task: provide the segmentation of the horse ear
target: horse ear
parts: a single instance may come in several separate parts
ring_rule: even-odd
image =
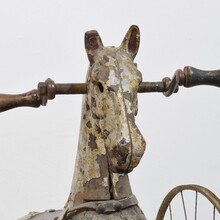
[[[103,44],[101,39],[97,31],[93,30],[91,31],[89,31],[85,33],[85,39],[84,37],[85,42],[85,46],[86,52],[91,66],[94,62],[94,57],[97,53],[99,50],[103,48]]]
[[[134,59],[138,51],[140,42],[140,31],[137,25],[132,25],[129,29],[124,38],[121,45],[121,48],[127,52],[131,57],[133,59]]]

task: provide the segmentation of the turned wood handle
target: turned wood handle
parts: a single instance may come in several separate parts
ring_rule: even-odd
[[[186,87],[191,87],[199,85],[208,85],[220,87],[220,70],[206,71],[194,68],[195,67],[186,66],[183,71],[185,76],[185,80],[183,84],[185,88]]]
[[[32,90],[32,91],[25,93],[16,95],[0,94],[0,112],[1,112],[12,109],[18,107],[24,106],[33,107],[39,107],[41,104],[41,100],[39,96],[38,95],[38,91],[36,90]]]
[[[164,84],[163,88],[162,86],[163,94],[167,97],[178,91],[179,86],[183,86],[187,88],[200,85],[207,85],[220,87],[220,70],[216,70],[208,71],[197,69],[193,67],[189,66],[187,66],[182,70],[177,70],[171,80],[169,77],[165,77],[162,81]]]
[[[48,79],[44,82],[42,82],[38,83],[38,89],[32,90],[29,92],[21,94],[15,95],[4,94],[0,94],[0,112],[3,112],[17,107],[21,107],[25,106],[30,107],[35,107],[44,106],[46,105],[48,100],[54,99],[57,94],[86,94],[87,92],[87,84],[85,83],[60,84],[55,84],[53,80],[49,79]]]

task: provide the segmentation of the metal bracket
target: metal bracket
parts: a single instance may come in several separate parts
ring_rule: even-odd
[[[73,216],[80,212],[88,210],[92,210],[97,212],[99,214],[105,214],[114,212],[118,212],[122,210],[138,204],[138,201],[134,195],[133,195],[130,197],[119,200],[98,201],[86,202],[76,206],[70,209],[64,209],[60,216],[59,216],[58,220],[63,220],[68,219]]]

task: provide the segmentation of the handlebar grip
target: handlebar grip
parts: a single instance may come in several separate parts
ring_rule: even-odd
[[[186,87],[191,87],[199,85],[208,85],[220,87],[220,70],[206,71],[194,68],[195,67],[186,66],[183,71],[185,76],[184,84],[182,84]]]
[[[37,92],[39,91],[35,90],[32,90],[30,91],[22,94],[16,95],[0,94],[0,112],[1,112],[18,107],[26,106],[29,107],[39,107],[41,104],[41,100]]]
[[[60,84],[55,84],[53,80],[49,79],[48,79],[44,82],[42,82],[38,83],[38,89],[32,90],[26,93],[15,95],[4,94],[0,94],[0,112],[1,112],[12,109],[18,107],[26,106],[29,107],[34,107],[45,106],[47,103],[47,101],[55,98],[56,94],[86,94],[87,92],[87,84],[85,83]]]

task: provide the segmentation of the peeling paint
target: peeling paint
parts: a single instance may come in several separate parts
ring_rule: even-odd
[[[66,207],[71,208],[78,204],[90,201],[99,200],[120,199],[128,197],[132,195],[132,193],[127,173],[132,171],[139,163],[144,152],[146,143],[135,123],[135,116],[137,112],[137,91],[142,79],[141,73],[133,62],[133,60],[137,52],[139,44],[139,31],[134,35],[131,28],[126,35],[120,47],[104,47],[101,39],[97,31],[86,32],[85,43],[86,50],[90,64],[86,81],[88,86],[88,94],[84,95],[83,103],[81,125],[77,156],[75,167],[75,171],[69,199]]]

